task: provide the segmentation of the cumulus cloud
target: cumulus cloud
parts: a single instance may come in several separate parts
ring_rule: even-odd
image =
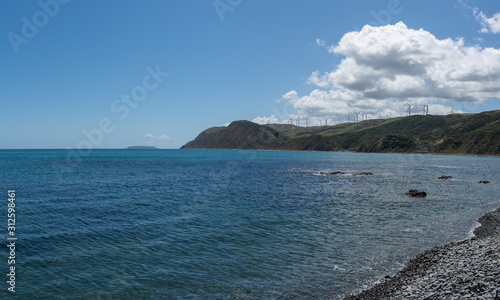
[[[266,124],[274,124],[281,123],[279,119],[274,115],[272,115],[268,117],[267,116],[261,117],[259,116],[252,120],[252,122],[263,125]]]
[[[481,11],[477,8],[473,8],[474,15],[477,21],[479,21],[483,27],[482,26],[481,32],[484,33],[490,33],[488,32],[495,33],[495,34],[500,33],[500,12],[495,14],[491,17],[489,18]]]
[[[361,31],[347,33],[341,40],[338,45],[330,47],[331,52],[346,56],[336,70],[328,74],[328,80],[334,87],[359,92],[363,97],[375,99],[433,97],[455,102],[470,101],[480,101],[500,98],[499,80],[500,76],[500,50],[496,49],[465,46],[462,39],[455,40],[449,39],[439,40],[428,31],[409,29],[403,22],[393,25],[378,27],[365,26]]]
[[[298,98],[298,93],[294,90],[292,90],[286,93],[287,94],[282,95],[282,98],[285,100],[290,100]]]
[[[374,27],[366,25],[359,31],[349,32],[342,37],[338,44],[328,47],[330,52],[344,57],[336,68],[330,72],[314,71],[306,82],[317,87],[307,95],[301,97],[294,89],[283,95],[282,99],[295,108],[296,113],[293,117],[304,119],[306,117],[319,119],[330,116],[339,121],[346,121],[346,115],[361,111],[370,118],[401,116],[407,109],[406,102],[410,102],[415,108],[411,112],[420,113],[424,105],[432,98],[433,102],[429,107],[430,114],[444,114],[449,112],[452,108],[438,103],[474,103],[500,98],[500,50],[493,48],[482,48],[478,46],[466,46],[462,39],[439,39],[429,32],[422,29],[417,30],[408,28],[403,22],[392,25]]]
[[[149,133],[145,135],[144,138],[148,138],[162,140],[169,140],[172,138],[168,136],[163,134],[163,135],[156,136],[150,133]]]
[[[328,81],[328,73],[323,74],[325,75],[320,75],[319,71],[314,71],[308,79],[307,83],[310,84],[325,88],[329,86],[330,84]]]

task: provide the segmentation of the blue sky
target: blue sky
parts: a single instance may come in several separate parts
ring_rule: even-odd
[[[207,128],[242,119],[265,123],[308,119],[310,125],[316,125],[325,117],[330,124],[344,122],[357,110],[371,118],[404,115],[407,101],[416,113],[431,99],[430,113],[471,112],[499,109],[500,65],[500,6],[497,1],[412,1],[406,0],[366,1],[266,1],[262,0],[150,1],[94,1],[43,0],[39,1],[0,1],[1,27],[1,117],[0,148],[122,148],[131,145],[153,145],[163,148],[178,148]]]

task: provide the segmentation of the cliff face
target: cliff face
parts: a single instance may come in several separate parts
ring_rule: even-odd
[[[322,151],[340,150],[330,145],[330,138],[319,134],[311,134],[292,138],[284,131],[280,132],[270,126],[259,125],[248,121],[236,121],[231,123],[228,127],[216,127],[208,129],[199,134],[197,138],[183,146],[181,149],[262,149],[273,150],[299,150]]]
[[[189,149],[273,149],[279,146],[278,137],[279,133],[271,128],[266,126],[262,126],[248,121],[236,121],[231,123],[228,127],[217,127],[208,129],[199,134],[197,138],[183,146],[182,148]]]
[[[312,127],[301,127],[281,124],[261,125],[246,121],[235,121],[227,127],[216,127],[208,129],[198,135],[196,139],[183,146],[184,149],[254,149],[289,150],[334,151],[380,152],[426,153],[500,155],[500,111],[492,111],[476,114],[457,114],[442,116],[416,116],[374,120],[330,126]]]

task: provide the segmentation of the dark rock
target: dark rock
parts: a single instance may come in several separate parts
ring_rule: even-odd
[[[366,175],[373,175],[373,173],[371,172],[359,172],[361,173],[357,173],[353,174],[353,176]]]
[[[491,182],[487,181],[480,181],[477,183],[484,184],[488,184]]]
[[[452,178],[452,176],[442,176],[437,179],[442,179],[447,180]]]
[[[320,175],[326,175],[324,176],[331,175],[340,175],[345,174],[344,172],[336,171],[334,172],[320,172]]]
[[[426,197],[427,193],[423,191],[413,190],[415,189],[410,189],[409,192],[406,193],[406,195],[413,197]]]

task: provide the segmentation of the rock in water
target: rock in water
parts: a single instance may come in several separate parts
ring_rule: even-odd
[[[419,191],[414,189],[411,189],[405,194],[411,197],[426,197],[427,193],[423,191]]]
[[[361,173],[357,173],[353,174],[353,176],[368,175],[373,175],[373,173],[371,172],[359,172]]]
[[[338,171],[334,171],[336,172],[320,172],[320,175],[341,175],[345,174],[345,173]]]

